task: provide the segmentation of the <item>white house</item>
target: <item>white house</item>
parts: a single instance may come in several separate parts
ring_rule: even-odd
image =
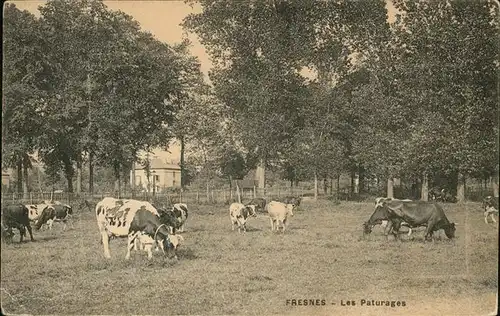
[[[181,186],[180,150],[179,143],[174,140],[169,145],[168,149],[166,150],[158,148],[152,151],[149,155],[146,153],[140,153],[141,160],[150,159],[150,170],[151,174],[148,180],[144,166],[136,163],[135,168],[135,187],[142,187],[144,191],[153,191],[153,184],[156,188],[156,192],[160,192],[168,188],[177,187]],[[131,171],[130,178],[131,185],[133,173]]]

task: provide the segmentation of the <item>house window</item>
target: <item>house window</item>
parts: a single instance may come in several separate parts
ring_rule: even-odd
[[[141,185],[142,183],[141,178],[140,176],[136,176],[135,179],[135,184],[137,185]]]
[[[154,178],[155,182],[159,182],[159,178],[160,180],[159,175],[154,175]]]

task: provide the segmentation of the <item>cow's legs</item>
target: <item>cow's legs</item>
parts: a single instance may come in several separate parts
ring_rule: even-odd
[[[493,222],[496,223],[495,216],[494,218],[494,214],[493,211],[490,215]]]
[[[489,213],[490,212],[486,211],[484,213],[484,220],[487,225],[488,223],[488,219]]]
[[[24,242],[23,241],[23,238],[25,234],[25,230],[24,226],[19,226],[18,229],[20,233],[20,243]]]
[[[111,258],[109,247],[109,240],[110,238],[108,234],[105,230],[102,230],[101,233],[101,241],[103,245],[104,250],[104,254],[105,258]]]
[[[127,252],[125,258],[127,260],[131,259],[130,258],[130,253],[132,249],[133,247],[134,249],[135,240],[137,237],[137,233],[131,233],[128,235]]]
[[[283,225],[282,232],[283,233],[284,233],[286,228],[286,220],[285,218],[282,222],[282,227]]]
[[[35,241],[34,240],[32,232],[32,229],[29,223],[26,227],[29,233],[31,241]]]
[[[274,221],[271,217],[270,219],[271,227],[271,231],[274,231]]]
[[[147,252],[147,256],[149,260],[151,260],[153,255],[152,254],[152,248],[153,244],[148,244],[150,243],[144,245],[145,252],[146,250]]]
[[[431,239],[433,235],[433,227],[434,225],[430,223],[428,223],[428,224],[425,231],[424,236],[424,241],[428,241],[430,237]]]
[[[399,237],[399,231],[401,224],[401,222],[397,222],[392,225],[392,229],[395,240],[400,240]],[[389,227],[389,224],[388,225]]]

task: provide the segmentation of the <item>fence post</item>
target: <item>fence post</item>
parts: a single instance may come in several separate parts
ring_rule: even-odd
[[[199,203],[199,192],[197,188],[196,195],[196,201],[198,205]]]
[[[223,190],[223,201],[225,204],[226,200],[226,192],[224,188]]]
[[[256,198],[256,187],[254,184],[253,189],[253,198]]]
[[[215,191],[211,190],[212,203],[216,202],[215,201],[214,198],[214,192]]]

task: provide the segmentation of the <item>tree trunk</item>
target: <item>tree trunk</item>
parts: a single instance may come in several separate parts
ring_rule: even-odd
[[[394,197],[393,192],[394,194],[394,180],[391,175],[388,179],[387,182],[387,198],[392,198]]]
[[[337,175],[336,180],[336,198],[337,202],[339,200],[340,188],[340,175],[341,174]]]
[[[29,157],[30,156],[26,155],[23,158],[23,197],[24,199],[28,199],[29,197],[29,175],[28,171]]]
[[[422,178],[421,193],[421,200],[424,201],[428,201],[428,177],[427,173],[424,173]]]
[[[229,176],[229,180],[230,196],[230,202],[233,202],[232,197],[233,199],[232,184],[232,176]]]
[[[93,159],[93,155],[92,151],[90,152],[89,153],[89,192],[92,196],[93,192]]]
[[[134,199],[135,195],[135,189],[136,185],[135,180],[136,175],[135,172],[135,161],[132,162],[131,172],[130,187],[131,185],[132,196]]]
[[[258,182],[258,188],[260,189],[264,189],[265,187],[265,163],[264,159],[260,159],[259,163],[256,170],[256,174]]]
[[[237,195],[238,203],[241,203],[241,198],[240,189],[238,183],[236,183],[236,187]]]
[[[457,193],[457,202],[461,203],[465,202],[465,183],[466,177],[462,173],[458,173]]]
[[[81,194],[82,182],[82,162],[81,157],[79,157],[76,163],[77,169],[77,175],[76,188],[76,192],[79,196]]]
[[[328,192],[328,187],[327,180],[325,177],[323,180],[323,188],[324,194],[325,196],[328,194],[327,190]]]
[[[22,160],[20,157],[19,160],[17,162],[17,191],[18,193],[22,193],[23,191],[23,183]]]
[[[363,166],[359,166],[358,171],[359,178],[358,179],[358,192],[360,193],[364,193],[365,191],[365,169]]]
[[[350,175],[351,182],[350,185],[350,191],[351,195],[355,193],[355,171],[353,170],[351,170]]]
[[[185,146],[184,137],[180,137],[180,159],[181,179],[181,190],[184,190],[184,188],[186,184],[185,166]]]
[[[314,199],[317,200],[318,196],[318,181],[317,174],[318,173],[314,172]]]
[[[491,188],[493,192],[493,196],[498,198],[499,196],[499,176],[500,175],[496,174],[492,177],[491,182]]]

